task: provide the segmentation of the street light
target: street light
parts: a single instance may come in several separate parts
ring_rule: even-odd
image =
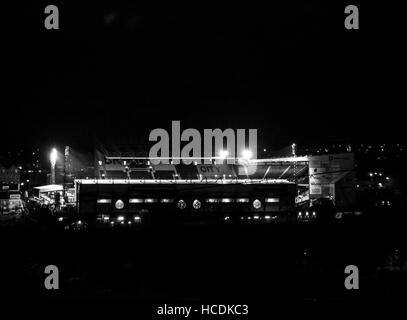
[[[53,148],[50,154],[51,172],[51,184],[55,184],[55,169],[57,158],[57,150],[54,148]]]

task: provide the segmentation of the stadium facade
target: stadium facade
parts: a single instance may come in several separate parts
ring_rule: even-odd
[[[237,159],[234,164],[227,164],[223,159],[213,159],[212,164],[200,164],[196,162],[189,165],[179,164],[152,164],[148,158],[125,155],[113,156],[97,153],[95,179],[75,180],[78,213],[82,218],[95,218],[105,222],[117,221],[118,217],[126,221],[139,221],[143,219],[155,217],[165,221],[173,214],[186,213],[182,216],[186,219],[193,213],[196,217],[204,213],[208,219],[238,219],[247,218],[268,220],[273,219],[283,220],[295,214],[297,206],[305,203],[312,206],[312,201],[321,198],[328,198],[343,207],[350,206],[354,203],[354,187],[353,154],[349,153],[344,154],[310,157],[301,157],[281,158],[244,161]]]

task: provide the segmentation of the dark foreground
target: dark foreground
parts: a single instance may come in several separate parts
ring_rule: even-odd
[[[41,226],[32,222],[22,221],[13,226],[3,226],[0,233],[1,249],[0,282],[3,299],[18,301],[102,301],[146,304],[173,303],[194,304],[203,301],[216,304],[238,303],[260,305],[281,302],[293,304],[322,303],[347,303],[388,300],[393,301],[406,299],[407,280],[405,220],[356,218],[324,224],[300,224],[234,225],[143,226],[135,228],[117,228],[69,232]],[[57,265],[60,273],[60,289],[48,291],[44,286],[44,270],[47,265]],[[360,272],[360,289],[348,291],[344,286],[344,270],[347,265],[356,265]]]

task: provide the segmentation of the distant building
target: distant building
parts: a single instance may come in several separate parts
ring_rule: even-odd
[[[17,166],[13,165],[9,166],[4,165],[0,163],[0,190],[3,191],[14,191],[19,190],[20,180],[20,171]]]
[[[330,154],[314,156],[309,156],[309,196],[311,200],[323,198],[330,199],[339,207],[345,207],[354,206],[356,199],[356,183],[354,167],[354,157],[353,153],[343,153],[339,154]]]

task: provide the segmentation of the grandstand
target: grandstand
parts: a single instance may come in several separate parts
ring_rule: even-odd
[[[250,215],[241,218],[251,218],[253,214],[260,219],[272,219],[283,219],[295,213],[295,205],[311,205],[312,200],[320,198],[336,199],[342,205],[348,205],[352,190],[353,154],[339,154],[322,157],[295,157],[247,160],[235,159],[234,164],[227,164],[225,159],[214,158],[209,164],[201,164],[200,158],[190,164],[159,164],[152,164],[149,158],[126,155],[104,155],[98,158],[95,179],[76,180],[76,195],[79,214],[84,217],[92,217],[96,216],[109,222],[112,216],[114,223],[119,216],[123,220],[128,215],[135,219],[141,219],[142,215],[155,216],[171,216],[171,213],[192,213],[196,216],[203,213],[217,213],[217,218],[225,214],[229,219],[245,212]]]

